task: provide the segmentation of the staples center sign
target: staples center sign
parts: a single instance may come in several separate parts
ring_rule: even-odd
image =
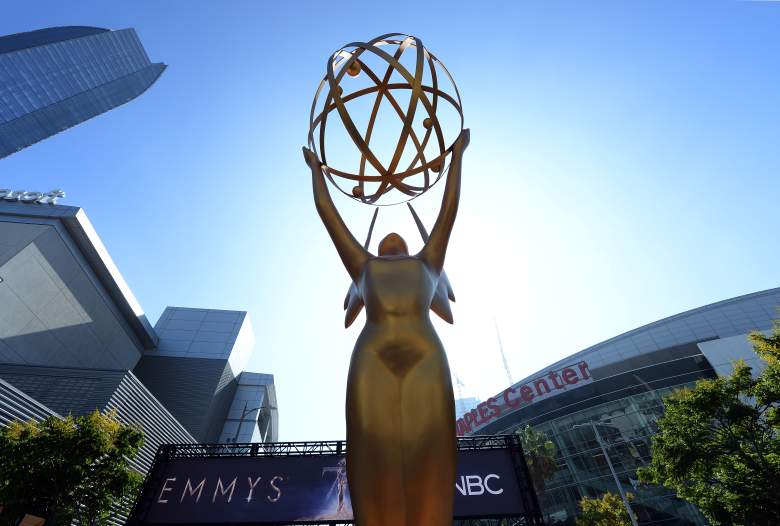
[[[578,363],[555,370],[524,383],[511,386],[499,394],[480,404],[457,420],[456,425],[458,436],[463,436],[477,431],[489,423],[504,415],[541,400],[552,397],[564,391],[593,382],[587,362],[583,361]]]

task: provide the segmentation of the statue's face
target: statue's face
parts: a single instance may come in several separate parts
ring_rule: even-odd
[[[378,250],[379,252],[379,256],[404,256],[408,255],[408,249],[405,241],[398,233],[390,233],[380,242]]]

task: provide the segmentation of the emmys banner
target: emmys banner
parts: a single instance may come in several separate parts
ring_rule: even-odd
[[[309,456],[226,457],[172,458],[147,484],[144,493],[144,517],[136,519],[143,524],[285,523],[328,521],[340,522],[353,520],[344,456],[330,455]],[[506,449],[460,451],[457,478],[455,482],[455,517],[460,518],[521,515],[531,512],[523,507],[525,502],[515,469],[511,450]]]

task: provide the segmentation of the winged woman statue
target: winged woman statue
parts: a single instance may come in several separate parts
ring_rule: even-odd
[[[346,401],[347,442],[347,474],[355,521],[358,526],[443,526],[451,524],[457,454],[453,392],[446,355],[428,314],[431,309],[447,321],[453,322],[448,300],[453,298],[443,267],[448,243],[457,212],[460,192],[462,156],[469,142],[469,132],[466,128],[453,144],[451,164],[438,217],[422,249],[410,256],[405,240],[396,233],[389,233],[379,244],[377,256],[372,254],[354,238],[337,211],[329,193],[322,168],[316,154],[304,147],[304,157],[311,170],[315,206],[352,281],[346,304],[347,312],[346,325],[350,326],[364,305],[367,319],[353,350],[348,377]]]

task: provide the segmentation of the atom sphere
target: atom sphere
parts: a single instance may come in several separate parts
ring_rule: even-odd
[[[360,202],[379,205],[390,204],[385,196],[391,193],[403,194],[399,202],[407,201],[424,193],[448,171],[447,160],[453,144],[464,125],[460,96],[453,79],[442,63],[424,47],[419,38],[402,34],[386,34],[366,42],[353,42],[338,50],[329,57],[325,76],[320,83],[311,107],[308,146],[319,158],[325,176],[343,193]],[[337,117],[360,156],[358,166],[348,170],[328,164],[326,153],[326,137],[335,132],[332,125],[326,135],[328,121]],[[400,130],[395,146],[389,149],[392,153],[383,157],[377,152],[387,150],[387,145],[379,142],[387,137],[376,132],[379,118],[391,118],[400,123]],[[446,130],[439,113],[443,108],[454,109],[461,125],[459,130]],[[441,79],[446,79],[452,87],[451,94],[444,90]],[[356,114],[367,107],[371,108],[370,113]],[[407,66],[401,62],[413,60],[413,65]],[[382,137],[372,143],[372,135]]]

